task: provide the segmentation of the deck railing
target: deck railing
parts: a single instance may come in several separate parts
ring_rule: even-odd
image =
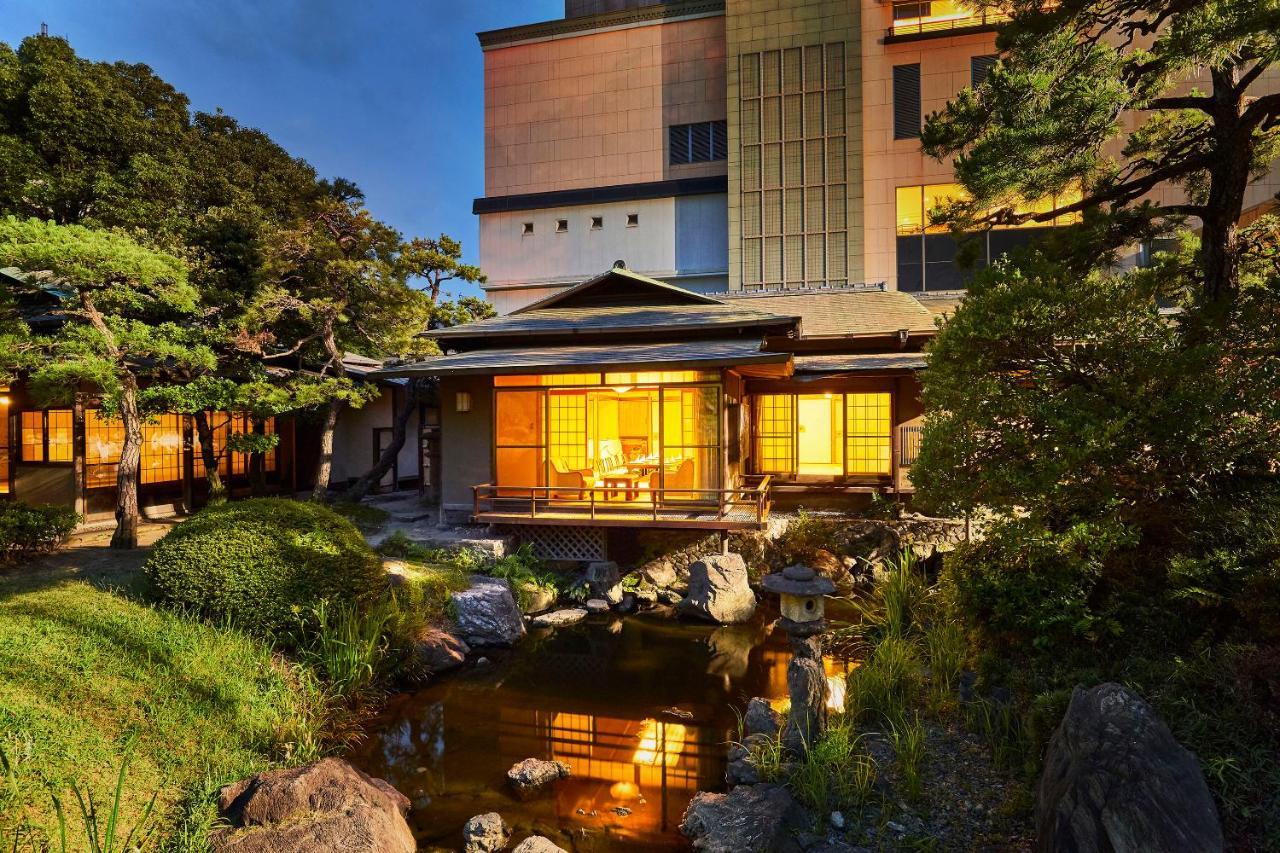
[[[1008,15],[995,10],[975,9],[953,0],[892,0],[893,21],[888,34],[896,37],[921,35],[992,26],[1009,20]]]
[[[681,487],[637,489],[633,486],[597,486],[580,488],[563,486],[513,486],[488,483],[473,486],[474,518],[483,522],[487,516],[542,518],[560,516],[590,520],[613,518],[633,518],[641,523],[646,519],[656,521],[674,515],[704,520],[710,523],[727,520],[732,516],[751,520],[761,526],[767,521],[771,508],[770,487],[772,476],[743,476],[735,487],[724,489]]]

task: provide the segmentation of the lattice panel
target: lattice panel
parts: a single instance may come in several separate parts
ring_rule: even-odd
[[[519,531],[519,538],[522,543],[529,544],[538,558],[550,560],[600,561],[606,559],[606,531],[602,528],[571,526],[522,526]]]

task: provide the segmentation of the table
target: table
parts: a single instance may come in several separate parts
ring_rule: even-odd
[[[623,495],[625,500],[637,500],[640,494],[639,483],[642,478],[638,473],[616,473],[603,475],[601,480],[604,487],[625,489]],[[607,500],[618,493],[609,491],[606,495]]]

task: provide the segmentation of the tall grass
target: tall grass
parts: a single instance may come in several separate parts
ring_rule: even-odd
[[[922,686],[921,664],[916,646],[909,640],[898,637],[885,637],[875,648],[868,659],[846,676],[846,717],[853,722],[883,725],[902,717],[918,697]]]
[[[994,764],[1000,769],[1011,772],[1028,770],[1039,763],[1031,734],[1023,718],[1019,715],[1012,702],[999,702],[983,697],[978,697],[964,707],[969,727],[983,738],[990,751]]]
[[[912,552],[905,550],[885,563],[883,576],[868,599],[854,602],[861,618],[861,630],[868,639],[874,641],[884,638],[904,638],[912,635],[924,626],[929,615],[930,588]]]
[[[890,721],[888,733],[890,742],[894,749],[897,768],[901,774],[905,793],[908,799],[915,800],[920,797],[922,785],[921,766],[926,750],[926,730],[917,712],[910,720],[904,718]]]
[[[370,608],[361,608],[351,603],[332,604],[323,600],[314,607],[301,626],[301,639],[297,647],[297,659],[324,675],[333,693],[358,704],[364,702],[385,679],[389,645],[386,629],[392,621],[397,608],[395,600],[383,600]]]
[[[823,815],[839,809],[861,807],[873,791],[877,774],[876,764],[873,758],[860,748],[860,737],[851,725],[842,722],[831,727],[811,746],[791,775],[787,783],[797,798],[816,813]]]

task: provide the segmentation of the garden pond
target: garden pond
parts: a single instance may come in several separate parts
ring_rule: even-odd
[[[778,612],[763,601],[752,623],[723,627],[679,621],[657,612],[592,617],[572,627],[532,632],[516,649],[487,651],[488,664],[471,665],[418,691],[395,696],[370,727],[370,735],[349,758],[364,771],[389,782],[413,800],[412,825],[422,848],[462,849],[462,826],[473,815],[496,811],[514,828],[513,842],[537,833],[574,852],[687,849],[678,827],[688,802],[698,790],[723,790],[727,744],[738,737],[737,718],[752,695],[784,700],[789,649],[786,635],[772,626]],[[542,798],[521,803],[511,794],[504,774],[514,763],[530,757],[565,761],[573,773]],[[843,675],[854,663],[831,656],[826,661],[835,703],[843,696]],[[851,614],[834,601],[828,613],[837,623]]]

